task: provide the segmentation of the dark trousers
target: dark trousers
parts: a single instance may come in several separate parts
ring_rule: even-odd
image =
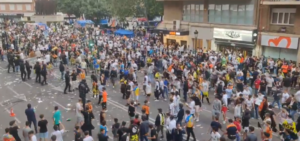
[[[43,86],[43,84],[47,84],[47,79],[46,75],[42,74],[44,75],[42,75],[43,79],[41,83]]]
[[[187,141],[189,141],[190,135],[191,133],[194,139],[194,141],[196,141],[195,135],[193,129],[193,127],[186,127],[187,137]]]
[[[36,134],[37,132],[37,122],[35,121],[27,121],[29,122],[29,126],[31,129],[31,124],[33,123]]]
[[[82,101],[83,108],[85,111],[86,98],[85,93],[84,96],[82,94],[80,97]]]
[[[40,84],[41,80],[41,74],[40,73],[36,73],[36,82],[39,82]]]
[[[68,88],[70,93],[71,89],[71,86],[69,82],[67,83],[66,83],[64,91],[65,93]]]
[[[183,90],[183,94],[185,102],[187,102],[187,94],[188,90]]]
[[[99,95],[98,104],[100,104],[102,100],[102,95]]]
[[[25,70],[22,70],[21,73],[21,79],[24,81],[26,78],[26,74]]]
[[[10,71],[11,66],[13,68],[13,72],[15,72],[15,67],[13,63],[9,63],[8,66],[8,74]]]
[[[30,68],[29,71],[27,68],[27,76],[29,80],[31,77],[30,78],[31,72]]]

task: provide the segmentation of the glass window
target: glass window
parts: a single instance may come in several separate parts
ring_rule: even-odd
[[[230,15],[229,4],[226,4],[222,5],[222,23],[224,23],[229,24],[230,22],[229,23],[230,19]]]
[[[182,16],[183,21],[192,22],[201,22],[203,21],[204,5],[202,4],[196,3],[186,2],[183,7],[183,18]]]
[[[195,17],[196,13],[195,8],[195,4],[191,4],[191,15],[190,20],[191,22],[195,22]]]
[[[274,8],[272,9],[271,20],[271,24],[286,25],[293,25],[295,20],[296,9],[294,8]]]
[[[230,24],[237,24],[238,16],[238,10],[237,12],[238,8],[238,5],[230,5]]]
[[[196,4],[195,7],[195,13],[197,13],[201,12],[200,11],[199,4]],[[195,18],[194,16],[195,20],[195,22],[200,22],[200,16],[201,15],[195,14]]]
[[[17,4],[17,10],[19,10],[19,11],[23,9],[21,4]]]
[[[0,10],[6,10],[6,8],[5,4],[1,4],[0,6]]]
[[[32,10],[31,5],[32,4],[26,4],[26,11],[31,11]]]
[[[209,15],[208,19],[209,17],[209,22],[212,23],[216,22],[215,21],[215,5],[213,4],[209,4]]]
[[[245,18],[246,18],[245,21],[245,25],[252,25],[253,23],[254,15],[253,17],[254,11],[254,5],[250,4],[252,5],[246,5]]]
[[[214,17],[215,19],[215,23],[222,23],[222,6],[220,5],[215,5],[215,13]]]
[[[15,10],[15,5],[13,4],[9,4],[9,9],[11,10]]]
[[[240,24],[244,24],[245,22],[245,5],[238,5],[238,18],[237,23]]]

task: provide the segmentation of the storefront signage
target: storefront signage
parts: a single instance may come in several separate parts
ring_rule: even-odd
[[[264,46],[275,47],[282,48],[293,49],[297,49],[298,47],[298,42],[299,38],[294,37],[282,36],[274,36],[266,35],[262,35],[261,38],[261,45]]]
[[[169,35],[180,35],[180,32],[169,32]]]
[[[214,28],[214,33],[213,37],[219,39],[223,39],[239,41],[252,42],[253,42],[253,31],[241,30],[228,29]]]

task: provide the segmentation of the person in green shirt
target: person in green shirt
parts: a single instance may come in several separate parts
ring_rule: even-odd
[[[61,112],[62,111],[58,110],[58,106],[55,106],[54,109],[55,110],[53,116],[54,123],[55,125],[59,125],[59,124],[61,120]]]

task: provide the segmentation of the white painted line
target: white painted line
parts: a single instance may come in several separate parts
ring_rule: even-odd
[[[55,101],[53,101],[55,104],[61,107],[66,110],[68,110],[70,109],[65,107],[59,103]]]
[[[9,115],[10,113],[10,111],[5,107],[1,104],[0,103],[0,107],[1,105]],[[21,123],[21,121],[16,117],[13,118],[19,123]]]
[[[26,85],[32,88],[33,86],[26,82],[24,82]]]
[[[10,87],[7,88],[12,91],[14,94],[18,96],[19,95],[21,94],[18,93]]]

